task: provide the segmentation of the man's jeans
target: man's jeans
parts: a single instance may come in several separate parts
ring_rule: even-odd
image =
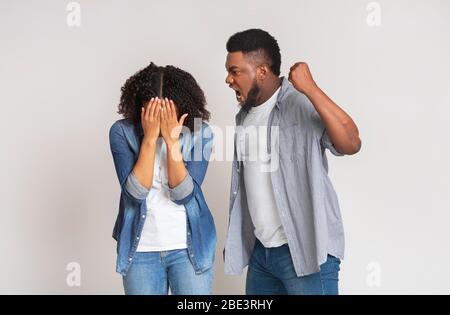
[[[326,262],[319,267],[321,271],[307,276],[299,277],[296,275],[288,245],[272,248],[265,248],[257,239],[255,245],[250,261],[247,275],[246,290],[246,294],[251,295],[274,295],[279,294],[302,295],[338,295],[338,276],[340,268],[340,259],[330,255],[328,255]]]
[[[186,249],[157,252],[136,252],[131,266],[123,280],[125,294],[130,295],[167,295],[169,287],[172,294],[177,295],[207,295],[212,293],[213,267],[203,273],[197,275],[189,259],[188,254]]]

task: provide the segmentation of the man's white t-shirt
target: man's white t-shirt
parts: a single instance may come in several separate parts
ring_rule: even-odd
[[[273,95],[269,100],[259,106],[251,108],[243,123],[243,128],[237,130],[237,143],[239,159],[243,161],[244,182],[250,214],[255,229],[254,233],[258,240],[267,248],[280,246],[287,243],[287,239],[281,223],[273,192],[270,169],[270,157],[267,152],[267,128],[269,116],[276,103],[277,98],[280,88]]]

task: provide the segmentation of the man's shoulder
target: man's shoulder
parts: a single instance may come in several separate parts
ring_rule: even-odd
[[[302,110],[310,110],[312,105],[310,101],[306,95],[300,92],[293,87],[291,86],[288,91],[284,94],[282,99],[279,102],[286,106],[283,107],[288,110],[294,108],[296,108]]]

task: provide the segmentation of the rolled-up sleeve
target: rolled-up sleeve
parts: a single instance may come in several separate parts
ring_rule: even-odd
[[[319,114],[315,109],[313,104],[308,100],[310,99],[305,98],[305,100],[308,104],[309,109],[310,108],[311,112],[311,116],[312,128],[314,129],[321,146],[325,149],[329,149],[332,154],[336,156],[344,156],[344,154],[340,153],[335,147],[330,138],[327,132],[324,124]]]
[[[169,189],[170,194],[170,198],[175,201],[179,201],[187,197],[192,193],[194,189],[194,185],[192,177],[188,173],[186,177],[184,178],[182,182],[175,187]]]
[[[336,150],[336,149],[330,139],[328,133],[324,129],[321,139],[321,145],[325,148],[329,149],[332,154],[336,156],[344,156],[344,154],[343,154]]]
[[[138,180],[132,171],[128,177],[125,185],[127,190],[134,198],[142,200],[147,198],[147,197],[149,193],[149,189],[145,188]]]

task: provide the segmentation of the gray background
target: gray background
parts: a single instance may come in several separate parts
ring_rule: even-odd
[[[174,64],[192,73],[204,90],[212,113],[212,124],[224,128],[233,124],[237,107],[234,94],[225,84],[225,42],[232,33],[251,27],[264,28],[277,38],[282,52],[282,72],[285,76],[295,61],[308,61],[316,82],[353,117],[359,127],[363,144],[361,152],[355,156],[339,158],[330,156],[330,174],[340,200],[347,237],[346,259],[342,262],[341,293],[348,294],[450,293],[449,243],[450,200],[449,177],[450,55],[450,1],[376,1],[381,7],[381,24],[375,28],[367,23],[369,1],[235,1],[81,1],[81,27],[69,27],[66,22],[68,1],[1,1],[0,5],[0,44],[1,148],[0,267],[2,271],[0,293],[122,294],[121,277],[115,273],[115,245],[111,233],[118,207],[119,187],[114,171],[108,140],[109,126],[120,117],[116,113],[120,89],[126,78],[151,61],[161,65]],[[222,251],[228,218],[230,162],[212,162],[203,188],[216,222],[219,239],[217,251],[214,294],[240,294],[244,292],[245,275],[232,277],[223,275]],[[81,286],[68,286],[66,265],[76,261],[81,267]]]

